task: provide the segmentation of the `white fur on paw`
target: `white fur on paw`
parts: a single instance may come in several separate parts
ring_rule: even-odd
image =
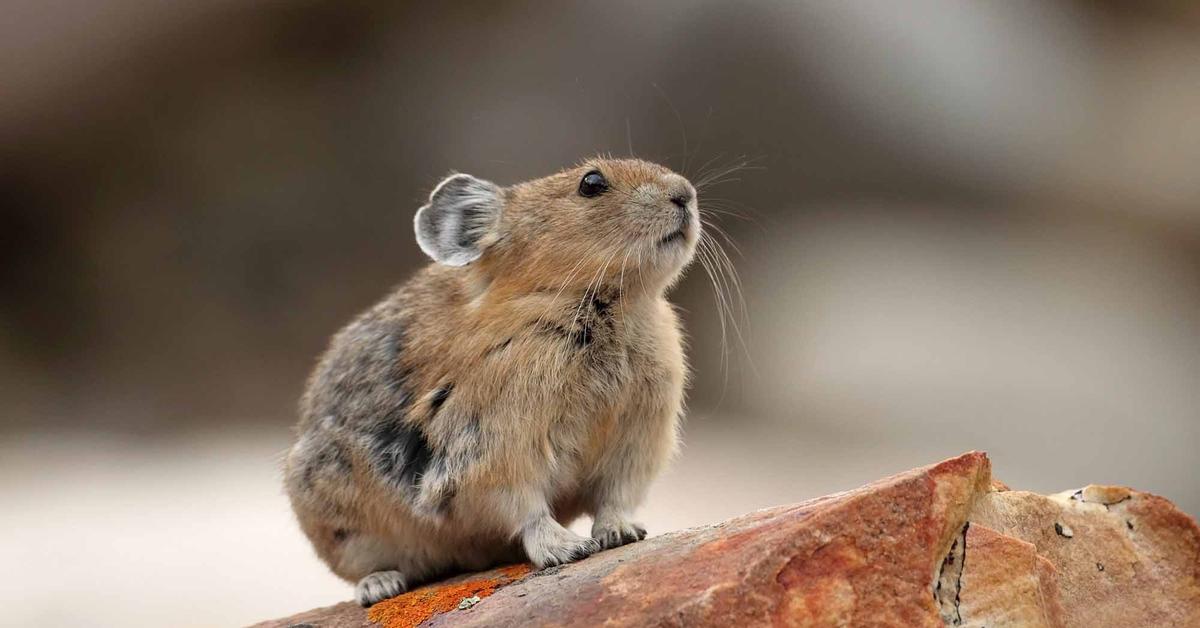
[[[539,568],[543,568],[567,563],[584,558],[600,550],[600,545],[596,540],[580,536],[556,524],[540,526],[533,532],[525,536],[525,548],[531,562]]]
[[[405,581],[401,573],[397,571],[379,571],[368,575],[360,580],[356,586],[355,592],[356,598],[361,606],[368,607],[378,602],[404,593],[407,589]]]
[[[640,524],[623,520],[603,521],[597,519],[592,528],[591,535],[600,544],[603,549],[610,549],[618,547],[644,539],[647,533],[645,528]]]

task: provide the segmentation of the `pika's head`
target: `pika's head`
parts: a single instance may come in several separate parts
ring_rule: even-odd
[[[531,288],[561,288],[620,282],[622,288],[660,291],[672,282],[692,258],[701,233],[696,190],[685,178],[660,165],[638,160],[597,158],[549,176],[505,188],[467,174],[454,174],[441,182],[415,216],[416,237],[421,249],[438,263],[453,266],[475,265],[491,277],[507,277]]]

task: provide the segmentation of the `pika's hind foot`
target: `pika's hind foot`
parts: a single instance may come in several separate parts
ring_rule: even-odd
[[[612,549],[627,544],[642,540],[646,537],[647,531],[642,525],[622,519],[597,519],[592,526],[591,535],[600,544],[603,549]]]
[[[408,589],[401,572],[394,571],[380,571],[372,573],[364,577],[357,583],[355,591],[356,599],[362,607],[369,607],[378,602],[399,595]]]
[[[543,568],[567,563],[587,557],[601,549],[598,541],[575,534],[547,516],[526,527],[522,535],[522,543],[531,562],[539,568]]]

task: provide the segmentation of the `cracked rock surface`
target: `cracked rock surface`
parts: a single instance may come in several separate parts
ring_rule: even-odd
[[[1200,626],[1200,528],[1164,498],[1117,487],[1092,486],[1049,497],[1010,489],[992,481],[987,455],[974,452],[846,492],[752,513],[719,524],[664,535],[597,554],[577,563],[540,572],[506,571],[510,576],[497,581],[497,571],[466,575],[418,589],[365,610],[349,603],[316,610],[259,626],[487,626],[973,626]],[[479,581],[488,594],[459,609],[423,613],[422,604]]]

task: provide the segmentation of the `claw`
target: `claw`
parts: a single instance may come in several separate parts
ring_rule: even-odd
[[[621,521],[613,523],[602,523],[593,527],[593,538],[600,542],[604,549],[611,549],[642,540],[646,537],[646,529],[639,524],[628,522]]]
[[[397,571],[378,571],[370,574],[360,580],[356,587],[356,598],[362,607],[369,607],[378,602],[399,595],[408,589],[401,573]]]

